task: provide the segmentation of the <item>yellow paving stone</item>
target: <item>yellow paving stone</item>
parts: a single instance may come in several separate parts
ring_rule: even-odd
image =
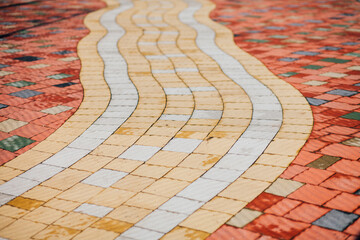
[[[15,221],[16,221],[16,219],[9,217],[4,216],[0,216],[0,230],[4,228],[9,225]]]
[[[55,209],[69,212],[73,210],[78,207],[81,203],[65,200],[54,198],[52,199],[43,205],[54,209]]]
[[[263,153],[276,154],[291,156],[296,156],[305,142],[303,140],[287,139],[274,139],[274,141],[272,141],[268,147]]]
[[[136,207],[126,206],[123,205],[118,208],[117,208],[108,214],[107,217],[117,220],[122,221],[129,223],[135,223],[141,220],[142,219],[152,211],[150,210]]]
[[[104,189],[99,187],[89,185],[87,184],[79,183],[65,191],[59,195],[57,197],[61,199],[73,201],[78,202],[84,202],[96,195]]]
[[[180,225],[181,226],[193,229],[198,230],[209,233],[213,232],[227,221],[232,215],[229,214],[210,211],[199,209],[182,222]]]
[[[29,239],[34,235],[45,228],[47,226],[45,225],[40,223],[36,223],[20,219],[11,224],[0,231],[0,235],[1,237],[10,239],[15,240],[20,240]],[[18,230],[21,229],[21,231]]]
[[[231,184],[223,191],[219,194],[217,195],[224,197],[238,200],[246,202],[250,202],[251,201],[262,192],[270,185],[270,183],[254,180],[249,179],[245,179],[241,177]]]
[[[113,170],[126,172],[130,173],[131,172],[139,166],[143,164],[143,162],[135,160],[121,159],[115,159],[113,160],[105,166],[104,167],[104,168]]]
[[[57,220],[67,214],[66,213],[66,212],[61,211],[46,207],[40,207],[36,209],[27,214],[28,215],[23,216],[23,219],[28,220],[35,222],[38,222],[46,224],[50,224]]]
[[[214,127],[214,126],[198,125],[186,125],[180,130],[185,131],[194,132],[198,132],[209,133]]]
[[[175,136],[176,138],[180,138],[197,139],[201,140],[205,138],[207,138],[205,137],[209,134],[207,132],[203,132],[189,131],[182,131],[178,132]]]
[[[153,194],[143,193],[140,192],[126,202],[125,204],[129,206],[139,207],[149,209],[154,210],[157,208],[166,201],[169,199],[166,197],[154,195]]]
[[[210,137],[205,140],[195,149],[194,153],[214,154],[219,155],[223,155],[227,152],[228,152],[231,147],[235,142],[234,140],[230,139],[216,138]]]
[[[176,227],[162,238],[160,239],[165,240],[172,240],[176,239],[181,240],[201,240],[206,239],[209,235],[209,233],[204,232],[182,227]]]
[[[179,130],[178,128],[162,127],[153,127],[149,129],[147,133],[149,135],[162,136],[166,136],[171,137],[175,135]]]
[[[105,240],[110,240],[115,239],[118,235],[117,233],[104,230],[100,229],[92,228],[87,228],[79,234],[72,239],[77,240],[81,240],[79,239],[86,240],[92,240],[90,239],[96,240],[100,239]]]
[[[186,153],[177,152],[165,151],[161,150],[158,152],[151,158],[147,161],[148,164],[164,166],[168,167],[172,167],[176,166],[184,159],[189,155]]]
[[[279,176],[280,176],[285,169],[284,167],[278,167],[263,165],[255,163],[254,165],[253,165],[243,173],[242,177],[252,179],[270,182],[273,182]]]
[[[205,170],[189,168],[180,167],[176,167],[167,174],[165,176],[166,178],[170,178],[180,180],[191,182],[192,182],[201,176],[205,171]]]
[[[39,207],[44,204],[44,202],[26,198],[20,196],[16,198],[7,203],[9,205],[19,208],[31,211]]]
[[[284,156],[275,155],[271,154],[262,154],[256,162],[257,164],[261,164],[265,165],[281,167],[287,167],[294,159],[294,157]]]
[[[91,175],[91,172],[77,170],[75,169],[65,169],[65,170],[57,174],[48,180],[42,183],[41,185],[44,186],[61,190],[65,190],[73,186],[81,181],[90,175]]]
[[[183,162],[179,164],[179,166],[184,167],[194,168],[199,169],[204,169],[206,170],[212,167],[220,158],[221,157],[217,155],[205,154],[199,154],[196,153],[189,155]]]
[[[246,203],[248,202],[239,201],[231,199],[229,199],[221,197],[215,197],[204,205],[202,208],[203,209],[220,212],[231,214],[235,214],[248,204]]]
[[[34,236],[32,237],[35,239],[59,239],[66,240],[70,239],[80,232],[79,230],[57,226],[49,226]]]
[[[132,226],[132,224],[126,222],[114,220],[110,218],[103,218],[101,219],[92,225],[92,227],[105,230],[114,232],[119,233],[125,232],[126,230]]]
[[[54,154],[56,153],[68,145],[66,142],[59,142],[47,140],[45,140],[40,143],[41,144],[36,145],[33,149],[34,150],[42,152]]]
[[[104,156],[109,157],[117,157],[121,154],[126,150],[126,147],[120,146],[111,145],[105,144],[103,144],[99,146],[91,153],[94,155]]]
[[[71,168],[81,170],[92,172],[95,172],[110,162],[115,158],[112,157],[98,156],[90,154],[81,159],[73,165],[72,164]]]
[[[54,223],[54,225],[59,225],[65,227],[74,229],[79,230],[83,230],[85,229],[98,220],[98,218],[93,216],[86,215],[84,214],[72,212],[61,218]]]
[[[204,125],[213,126],[217,125],[219,121],[218,120],[208,119],[190,119],[188,122],[188,124],[193,125]]]
[[[20,218],[29,212],[29,211],[15,207],[7,205],[4,205],[0,207],[0,215],[13,218]]]
[[[158,166],[146,164],[143,164],[134,171],[131,173],[134,175],[147,177],[156,178],[160,178],[166,174],[167,172],[171,170],[171,168],[162,166]]]
[[[3,166],[0,169],[0,179],[6,181],[8,181],[17,176],[24,172],[23,171],[9,167]]]
[[[22,195],[22,197],[29,198],[41,201],[47,201],[59,194],[62,192],[59,190],[43,186],[39,185],[26,192]]]
[[[158,120],[153,126],[150,130],[155,127],[157,128],[161,128],[168,127],[173,128],[177,130],[183,126],[187,122],[183,121],[179,121],[165,120]],[[173,137],[173,133],[172,135],[167,136],[169,137]],[[149,131],[147,134],[151,135],[150,134]]]
[[[4,166],[26,171],[50,157],[53,154],[36,151],[32,149],[20,155],[14,159],[6,163],[5,164]]]
[[[141,137],[136,143],[138,145],[152,146],[161,147],[165,146],[168,142],[169,140],[170,142],[171,137],[153,136],[149,135],[145,135]]]
[[[122,127],[118,129],[115,133],[115,134],[128,135],[140,136],[144,134],[147,131],[144,129],[126,128],[122,128]]]
[[[90,199],[88,202],[93,204],[98,205],[115,208],[119,206],[136,194],[133,192],[111,188],[107,188],[102,192]]]
[[[153,183],[154,181],[155,183],[155,179],[150,178],[146,177],[130,175],[128,175],[122,179],[119,180],[119,181],[112,185],[112,187],[120,189],[127,190],[131,191],[138,192],[142,190]]]
[[[189,185],[189,183],[185,181],[174,180],[172,179],[162,178],[157,181],[142,191],[143,192],[150,193],[156,195],[167,197],[172,197],[179,192]]]
[[[117,134],[113,134],[115,135],[112,135],[103,143],[107,144],[121,146],[129,146],[136,142],[136,140],[140,137],[136,136],[133,136]]]

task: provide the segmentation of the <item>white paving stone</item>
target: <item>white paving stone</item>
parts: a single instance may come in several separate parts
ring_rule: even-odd
[[[68,147],[63,149],[42,163],[46,164],[61,167],[68,167],[72,165],[80,159],[85,156],[90,152],[90,150],[78,149]]]
[[[165,114],[160,117],[160,120],[164,120],[181,121],[188,121],[190,117],[190,115],[182,115],[178,114],[180,115],[174,114]]]
[[[74,210],[74,212],[84,213],[85,214],[101,218],[105,216],[110,212],[114,209],[113,208],[102,206],[92,204],[84,203]]]
[[[226,182],[230,183],[236,180],[244,171],[228,169],[225,169],[213,167],[205,173],[202,177],[203,178]]]
[[[155,211],[151,213],[142,220],[135,225],[138,227],[140,227],[148,229],[159,232],[166,233],[176,226],[185,219],[188,215],[160,210],[155,210]]]
[[[233,170],[244,171],[246,170],[255,162],[258,157],[259,156],[250,155],[230,154],[226,154],[223,158],[219,160],[215,166],[218,168],[232,169]]]
[[[212,91],[216,91],[218,90],[214,87],[190,87],[191,91],[194,92],[203,92]]]
[[[130,239],[137,240],[156,240],[160,239],[163,235],[163,233],[158,232],[142,228],[134,226],[135,227],[132,227],[123,233],[120,237],[116,238],[116,240],[126,240]]]
[[[168,151],[182,152],[189,153],[193,152],[198,146],[202,141],[203,140],[193,139],[177,138],[173,138],[163,149],[163,150]]]
[[[33,180],[17,177],[16,177],[6,182],[0,186],[0,193],[6,194],[9,195],[18,196],[24,193],[39,184],[39,182]]]
[[[87,178],[82,181],[84,183],[97,186],[106,188],[109,187],[116,182],[127,175],[129,173],[118,171],[116,171],[108,169],[100,169],[100,170],[91,175]]]
[[[152,156],[156,154],[160,149],[159,147],[149,146],[137,145],[133,145],[127,150],[118,157],[121,158],[128,159],[132,160],[145,161],[149,160]]]
[[[64,168],[60,167],[43,164],[40,164],[36,166],[27,171],[19,176],[19,177],[28,179],[40,182],[42,182],[50,178],[60,172],[64,170]]]
[[[168,95],[190,95],[192,94],[189,88],[164,88],[165,94]]]
[[[194,110],[192,117],[192,118],[197,119],[220,119],[222,115],[222,111],[214,110]]]
[[[169,200],[159,207],[159,209],[160,209],[173,212],[185,214],[189,215],[195,211],[202,206],[205,202],[202,202],[194,200],[176,196]]]
[[[238,139],[238,140],[229,151],[229,153],[242,154],[247,155],[251,155],[260,156],[266,148],[269,145],[270,141],[266,139],[262,139],[246,138],[242,137]]]

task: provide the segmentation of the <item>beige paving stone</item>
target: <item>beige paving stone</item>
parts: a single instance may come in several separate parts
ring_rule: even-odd
[[[239,132],[231,132],[219,131],[215,130],[217,131],[212,131],[209,135],[209,137],[221,138],[238,139],[240,137],[241,133]]]
[[[171,168],[162,166],[158,166],[146,164],[144,164],[142,165],[134,171],[131,173],[134,175],[147,177],[154,178],[160,178],[166,174],[167,172],[171,170]]]
[[[104,168],[118,171],[127,172],[129,173],[136,169],[139,166],[143,164],[143,162],[134,160],[122,159],[115,159],[113,160],[105,166],[104,167]]]
[[[246,202],[250,202],[251,201],[262,192],[271,184],[266,182],[256,180],[246,179],[240,177],[240,178],[231,184],[222,192],[218,195],[224,197],[238,200]]]
[[[204,205],[202,208],[203,209],[220,212],[231,214],[234,214],[241,210],[241,209],[247,205],[247,202],[239,201],[231,199],[229,199],[221,197],[215,197]]]
[[[183,138],[194,139],[198,139],[200,140],[205,139],[208,134],[207,132],[203,132],[189,131],[182,131],[178,132],[175,136],[177,138]]]
[[[23,126],[28,124],[28,122],[25,122],[12,119],[7,119],[7,120],[0,122],[0,131],[9,133],[10,132]]]
[[[73,210],[78,207],[81,203],[65,200],[54,198],[52,199],[43,205],[54,209],[55,209],[63,211],[69,212]]]
[[[15,207],[7,205],[4,205],[0,207],[0,215],[3,216],[14,218],[20,218],[29,212],[29,211]]]
[[[243,209],[233,217],[227,222],[227,224],[236,227],[241,228],[248,224],[261,215],[262,215],[262,212],[257,211],[249,209]]]
[[[255,163],[255,164],[250,167],[242,176],[243,178],[247,178],[252,179],[264,181],[271,182],[275,181],[276,178],[281,175],[281,173],[286,169],[283,167],[276,167],[258,164]]]
[[[208,133],[214,128],[213,126],[199,125],[186,125],[180,130],[184,131],[195,132],[201,132]]]
[[[53,141],[47,140],[45,140],[40,143],[41,144],[36,145],[33,149],[34,150],[42,152],[54,154],[56,153],[68,145],[66,142]]]
[[[191,182],[195,181],[198,178],[205,172],[205,170],[188,168],[180,167],[176,167],[165,175],[166,178],[168,178],[186,181]]]
[[[144,192],[166,197],[172,197],[177,193],[179,192],[187,186],[189,185],[189,183],[185,181],[174,180],[172,179],[163,178],[158,180],[154,183],[142,191]]]
[[[303,183],[286,179],[280,178],[278,178],[270,187],[265,190],[265,192],[280,196],[286,197],[287,196],[302,186],[303,186]]]
[[[114,133],[117,134],[122,135],[126,135],[137,136],[138,137],[144,134],[146,131],[147,130],[143,129],[127,128],[120,128]]]
[[[179,130],[178,128],[160,127],[151,127],[147,133],[147,134],[151,135],[160,136],[171,137],[175,135]]]
[[[59,225],[65,227],[74,229],[79,230],[83,230],[87,228],[92,224],[98,220],[98,218],[93,216],[91,216],[84,214],[72,212],[61,218],[54,223],[54,225]]]
[[[108,144],[103,144],[99,146],[91,153],[94,155],[104,156],[109,157],[117,157],[126,150],[126,147],[121,146],[117,146]]]
[[[135,223],[141,220],[142,219],[151,212],[151,210],[142,208],[129,206],[124,206],[124,205],[117,208],[107,215],[107,217],[117,220],[122,221],[129,223]]]
[[[36,209],[24,216],[23,219],[35,222],[38,222],[46,224],[50,224],[57,220],[67,214],[66,213],[66,212],[61,211],[46,207],[40,207]]]
[[[166,143],[171,139],[170,137],[154,136],[149,135],[145,135],[141,137],[136,143],[138,145],[152,146],[161,147],[165,146]]]
[[[210,119],[190,119],[188,122],[188,124],[193,125],[201,125],[214,126],[219,122],[218,120]]]
[[[304,145],[304,141],[303,140],[285,139],[274,139],[276,140],[272,141],[268,147],[264,152],[265,153],[271,154],[275,154],[291,156],[296,156],[300,150],[303,145]]]
[[[176,227],[168,233],[161,239],[166,240],[180,239],[185,240],[201,240],[206,239],[209,235],[210,234],[205,232],[194,230],[189,228],[181,227]]]
[[[213,232],[227,221],[231,216],[232,215],[228,214],[216,212],[205,210],[199,209],[201,210],[198,210],[180,224],[180,226],[181,226],[201,231],[209,233]]]
[[[90,185],[81,183],[76,184],[76,185],[65,191],[56,197],[58,198],[71,201],[80,202],[84,202],[96,195],[103,190],[103,188]]]
[[[81,170],[92,172],[95,172],[101,168],[114,159],[113,157],[98,156],[90,154],[81,159],[73,165],[72,164],[71,168]]]
[[[212,167],[220,158],[221,157],[217,155],[205,154],[190,154],[181,164],[180,162],[179,166],[184,167],[194,168],[199,169],[204,169],[206,170]]]
[[[29,198],[41,201],[47,201],[59,194],[61,193],[61,191],[56,189],[51,188],[39,185],[28,191],[23,194],[22,196],[26,198]]]
[[[34,235],[45,228],[47,226],[45,225],[40,223],[36,223],[20,219],[11,224],[0,231],[0,235],[1,237],[10,239],[19,240],[29,239]],[[21,229],[21,231],[18,230]]]
[[[16,198],[7,203],[8,205],[19,208],[31,211],[39,207],[44,204],[44,202],[26,198],[20,196]]]
[[[102,229],[108,231],[119,233],[125,232],[126,230],[132,226],[132,224],[126,222],[114,220],[110,218],[103,218],[101,219],[92,225],[92,227],[99,229]]]
[[[41,152],[33,150],[30,150],[10,161],[6,163],[5,162],[5,166],[17,169],[26,171],[50,157],[53,154]]]
[[[194,152],[196,153],[213,154],[220,155],[224,155],[230,148],[235,142],[234,140],[228,139],[217,138],[209,137],[200,144]]]
[[[131,206],[149,209],[154,210],[160,206],[162,204],[169,199],[169,198],[146,193],[142,193],[140,192],[134,196],[125,203],[126,205]]]
[[[0,216],[0,230],[4,228],[9,225],[15,221],[16,221],[16,219],[8,217],[2,216]]]
[[[122,190],[111,188],[107,188],[102,192],[90,199],[88,202],[97,205],[99,205],[114,208],[118,207],[119,206],[136,194],[133,192]]]
[[[147,161],[148,164],[158,165],[162,166],[171,167],[177,166],[188,154],[187,153],[175,152],[168,151],[164,151],[160,150],[162,151],[157,152],[154,156]]]
[[[275,155],[269,154],[262,154],[256,162],[258,164],[273,166],[282,167],[287,167],[294,159],[294,157],[284,156]]]
[[[21,174],[22,172],[23,174],[23,171],[9,167],[2,166],[0,169],[0,179],[6,181],[8,181],[13,178]]]
[[[53,177],[46,181],[41,184],[44,186],[61,190],[65,190],[73,186],[81,181],[90,175],[91,175],[91,172],[84,171],[80,171],[75,169],[65,169],[65,170],[59,173]]]
[[[79,234],[72,239],[77,240],[81,240],[79,239],[85,240],[89,240],[91,239],[96,240],[101,239],[106,240],[115,239],[118,235],[117,233],[104,230],[100,229],[92,228],[87,228]]]
[[[182,127],[183,127],[186,122],[184,121],[180,121],[164,120],[159,120],[153,125],[152,129],[153,127],[162,128],[169,128],[167,127],[174,128],[178,129]],[[171,138],[174,136],[172,135],[170,136],[166,136]],[[149,132],[146,134],[150,134]]]
[[[135,192],[138,192],[142,190],[153,183],[154,181],[155,183],[155,179],[150,178],[146,177],[131,175],[127,175],[127,176],[122,179],[121,179],[116,183],[112,185],[112,187],[120,189],[127,190]]]
[[[70,239],[80,232],[79,230],[57,226],[49,226],[34,236],[32,237],[35,239],[62,239],[66,240]]]

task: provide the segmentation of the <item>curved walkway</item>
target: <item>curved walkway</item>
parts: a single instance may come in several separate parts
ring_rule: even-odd
[[[0,232],[0,237],[12,239],[43,239],[50,237],[82,239],[158,239],[162,237],[170,239],[186,239],[205,238],[226,222],[271,185],[293,160],[307,139],[312,129],[312,115],[308,103],[296,89],[275,76],[260,62],[240,49],[233,43],[231,31],[207,18],[213,6],[207,1],[150,0],[146,1],[107,0],[108,7],[88,15],[85,22],[91,33],[79,43],[78,51],[82,64],[80,79],[84,88],[84,99],[77,112],[51,136],[29,151],[0,167],[0,171],[8,173],[6,182],[0,186],[1,201],[0,214],[4,224]]]

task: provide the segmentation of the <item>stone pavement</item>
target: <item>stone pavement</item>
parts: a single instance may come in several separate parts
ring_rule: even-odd
[[[43,1],[0,1],[1,20],[0,65],[1,92],[0,99],[0,159],[3,164],[0,168],[0,239],[272,239],[354,239],[360,230],[360,173],[359,96],[360,62],[358,17],[360,4],[354,1],[293,1],[167,0]]]

